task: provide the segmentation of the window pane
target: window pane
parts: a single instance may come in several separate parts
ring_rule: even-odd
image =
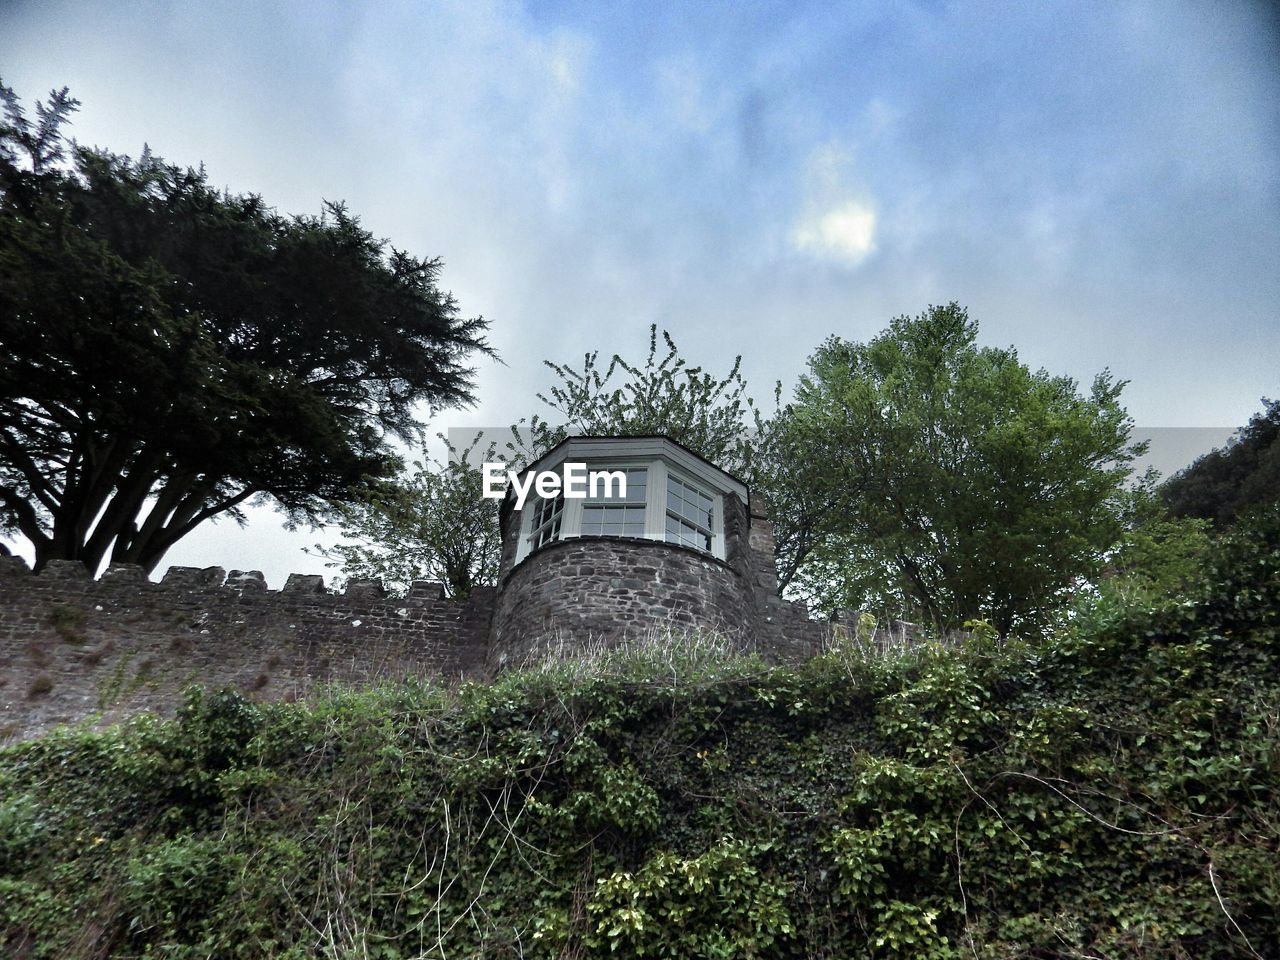
[[[596,496],[590,497],[591,486],[589,481],[587,488],[588,494],[587,503],[603,504],[644,503],[646,499],[647,483],[647,468],[616,468],[600,464],[588,464],[588,475],[599,472],[620,473],[626,475],[626,499],[616,496],[620,485],[616,482],[607,482],[605,477],[596,481]],[[605,496],[612,492],[615,496]]]
[[[560,496],[548,499],[541,498],[531,507],[534,511],[529,539],[530,544],[534,547],[539,547],[558,538],[560,533],[564,501]]]

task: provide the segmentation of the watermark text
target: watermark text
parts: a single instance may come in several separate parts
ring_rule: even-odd
[[[559,495],[569,499],[601,498],[609,499],[626,497],[626,473],[621,470],[588,470],[585,463],[563,463],[561,471],[526,471],[522,478],[519,472],[508,470],[505,463],[486,462],[481,465],[483,480],[483,497],[499,500],[506,495],[508,484],[515,493],[515,509],[522,510],[531,490],[544,499],[551,499]]]

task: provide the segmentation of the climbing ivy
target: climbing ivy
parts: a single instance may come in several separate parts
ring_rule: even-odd
[[[145,717],[102,732],[73,727],[0,750],[0,955],[39,958],[190,958],[721,957],[986,958],[1009,957],[1274,957],[1280,932],[1280,517],[1260,517],[1216,546],[1200,581],[1178,596],[1096,606],[1053,640],[1032,645],[1001,639],[975,625],[970,641],[877,652],[855,635],[806,665],[779,668],[703,644],[687,657],[663,647],[546,666],[452,689],[416,683],[341,691],[305,703],[262,705],[228,691],[192,690],[174,721]]]

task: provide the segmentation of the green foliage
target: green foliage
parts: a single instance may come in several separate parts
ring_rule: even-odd
[[[48,623],[65,642],[76,644],[83,643],[85,639],[82,630],[84,625],[85,617],[83,610],[62,604],[54,604],[48,611]]]
[[[1214,958],[1273,956],[1280,925],[1280,509],[1257,515],[1211,548],[1180,595],[1157,604],[1112,602],[1105,617],[1086,618],[1042,644],[1010,643],[979,622],[959,646],[928,643],[882,655],[855,637],[802,666],[772,668],[694,638],[683,653],[673,641],[588,657],[587,665],[554,661],[453,690],[413,683],[361,691],[339,690],[304,704],[255,705],[232,693],[193,690],[175,722],[146,717],[104,732],[66,729],[0,750],[0,952],[38,958],[167,957],[556,957],[1005,958],[1009,957]]]
[[[377,579],[394,592],[406,592],[413,581],[425,579],[444,583],[451,597],[466,597],[474,586],[494,584],[497,576],[501,546],[497,501],[483,497],[482,474],[473,458],[479,439],[464,451],[450,449],[448,462],[433,461],[415,462],[413,472],[398,480],[371,486],[360,500],[337,508],[336,518],[343,541],[329,548],[317,544],[316,551],[332,561],[346,580]],[[480,462],[497,460],[494,443],[483,451]]]
[[[764,877],[756,864],[770,845],[754,846],[725,837],[701,855],[686,859],[660,849],[635,872],[620,871],[600,880],[586,909],[592,928],[582,940],[587,947],[627,956],[732,958],[774,955],[775,941],[794,932],[785,904],[787,889],[782,879]]]
[[[1124,531],[1119,540],[1108,553],[1105,567],[1096,583],[1082,588],[1074,604],[1079,611],[1096,616],[1100,609],[1113,605],[1156,604],[1178,598],[1199,579],[1202,566],[1210,551],[1210,525],[1207,520],[1172,516],[1155,492],[1153,479],[1149,477],[1125,495]]]
[[[1262,399],[1263,410],[1253,416],[1225,446],[1202,456],[1189,466],[1169,479],[1160,490],[1163,498],[1174,516],[1207,520],[1220,529],[1230,526],[1242,515],[1259,506],[1275,503],[1280,496],[1280,400]]]
[[[437,286],[441,263],[400,252],[366,232],[342,204],[328,204],[320,216],[282,216],[256,195],[233,195],[213,188],[205,171],[165,163],[147,149],[136,159],[68,142],[62,132],[77,104],[63,89],[37,108],[37,123],[30,122],[14,92],[0,84],[0,387],[0,531],[18,531],[32,543],[38,567],[53,558],[76,559],[95,571],[105,558],[154,566],[170,546],[207,518],[231,515],[253,496],[270,498],[295,522],[314,519],[371,480],[392,475],[400,465],[389,441],[417,438],[422,408],[454,405],[471,399],[470,353],[487,352],[482,319],[462,319],[452,298]]]
[[[973,618],[986,619],[1003,634],[1041,630],[1067,598],[1075,579],[1094,573],[1121,532],[1120,495],[1138,446],[1129,444],[1131,423],[1118,401],[1123,384],[1102,373],[1083,397],[1073,380],[1026,368],[1013,350],[977,347],[977,325],[954,303],[911,318],[897,317],[884,333],[865,344],[830,338],[813,356],[782,421],[788,460],[798,472],[791,484],[813,529],[795,586],[822,609],[865,606],[946,629]]]
[[[615,436],[659,434],[669,436],[727,470],[749,477],[757,463],[756,446],[747,431],[753,426],[760,430],[765,425],[740,373],[741,357],[736,357],[730,371],[720,378],[682,358],[668,330],[660,333],[666,351],[659,357],[658,327],[651,324],[649,353],[643,364],[630,362],[615,353],[601,373],[598,350],[586,353],[581,371],[550,360],[543,361],[561,381],[537,397],[556,413],[557,425],[534,417],[523,440],[536,457],[570,435]],[[615,374],[621,375],[621,382],[614,382]]]

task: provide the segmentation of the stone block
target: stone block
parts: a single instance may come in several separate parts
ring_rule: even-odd
[[[255,570],[244,571],[240,570],[233,570],[227,575],[226,586],[244,592],[265,592],[267,588],[264,575],[261,571]]]
[[[292,594],[322,594],[326,593],[323,576],[319,575],[289,574],[282,592]]]
[[[136,564],[120,562],[112,562],[102,574],[101,581],[109,581],[115,584],[140,584],[150,582],[144,567]]]
[[[408,599],[415,600],[436,601],[445,599],[445,587],[443,583],[427,580],[413,580],[408,593]]]
[[[52,580],[60,580],[79,581],[90,580],[89,570],[80,561],[61,559],[49,560],[40,572],[40,577]]]
[[[374,580],[352,580],[347,583],[343,593],[344,597],[349,598],[372,599],[381,599],[386,597],[386,591],[382,582]]]
[[[198,568],[181,566],[173,566],[168,569],[161,582],[165,587],[176,587],[180,589],[193,589],[202,587],[219,586],[224,582],[226,576],[225,569],[221,567]]]

